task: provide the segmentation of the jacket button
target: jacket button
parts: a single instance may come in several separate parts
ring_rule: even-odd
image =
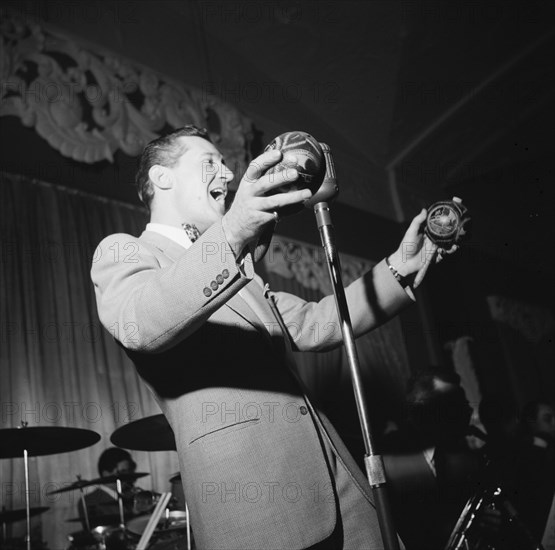
[[[225,268],[222,272],[223,278],[226,279],[229,277],[229,271],[226,269]]]
[[[222,275],[218,274],[216,278],[216,283],[217,281],[218,285],[222,285],[224,281],[224,279]]]
[[[210,286],[212,290],[216,290],[218,289],[218,285],[216,281],[212,281],[210,284]]]
[[[302,415],[306,415],[308,413],[308,409],[304,406],[301,406],[299,410]]]
[[[211,296],[212,292],[208,287],[205,287],[203,290],[204,295],[207,297]]]

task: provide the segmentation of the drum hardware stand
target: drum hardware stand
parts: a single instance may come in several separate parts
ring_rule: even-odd
[[[399,550],[399,545],[387,492],[385,470],[382,457],[375,452],[371,436],[366,402],[363,390],[358,358],[348,306],[342,281],[340,261],[335,240],[334,230],[327,201],[333,199],[338,191],[334,166],[330,148],[324,143],[320,143],[326,159],[326,172],[323,183],[316,193],[304,205],[313,208],[327,262],[328,269],[334,292],[337,310],[350,369],[354,393],[366,451],[364,460],[368,479],[373,494],[383,543],[385,550]]]
[[[92,445],[100,439],[100,435],[88,430],[76,428],[48,427],[28,427],[28,422],[22,421],[20,426],[16,428],[8,428],[0,430],[0,438],[3,444],[0,448],[0,458],[17,458],[23,455],[24,463],[25,487],[25,499],[26,503],[25,510],[26,527],[25,546],[26,550],[31,550],[31,534],[30,519],[31,515],[29,479],[29,456],[38,456],[61,453],[79,449]],[[49,508],[43,509],[34,509],[33,514],[37,511],[41,513]],[[65,435],[69,436],[64,440]]]
[[[79,490],[81,494],[80,498],[82,503],[86,529],[88,531],[90,531],[90,525],[87,506],[85,498],[85,494],[83,488],[84,487],[79,487]],[[81,475],[76,476],[79,482],[83,481]]]
[[[186,522],[187,522],[186,528],[187,546],[187,550],[191,550],[191,531],[189,517],[189,511],[187,503],[185,503]]]
[[[28,449],[23,449],[24,468],[25,484],[25,494],[26,516],[26,537],[25,535],[26,550],[31,550],[30,509],[29,497],[30,493],[29,484],[29,472],[28,453]],[[21,426],[18,427],[21,429],[25,429],[29,423],[25,421],[22,421]]]
[[[118,502],[120,521],[120,527],[121,529],[125,529],[125,523],[123,503],[123,498],[121,480],[118,478],[116,481],[116,489],[118,497]]]

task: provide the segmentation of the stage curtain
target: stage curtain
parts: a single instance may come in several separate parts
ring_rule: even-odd
[[[47,541],[50,550],[68,548],[67,533],[80,530],[80,524],[66,521],[77,516],[78,490],[48,496],[48,492],[75,481],[77,474],[88,480],[98,477],[97,460],[101,452],[111,445],[109,438],[115,429],[131,421],[161,412],[151,394],[140,381],[131,363],[99,321],[89,274],[95,246],[105,236],[116,231],[139,235],[147,218],[141,209],[79,193],[19,176],[2,174],[0,182],[1,233],[0,266],[0,375],[1,429],[18,427],[23,420],[30,427],[74,427],[92,430],[103,437],[98,443],[84,450],[30,458],[30,506],[50,506],[48,511],[32,519],[33,537]],[[132,451],[140,472],[148,472],[150,476],[140,479],[137,486],[160,492],[170,490],[169,477],[179,469],[175,452],[148,453]],[[23,458],[0,459],[2,503],[7,509],[25,508]],[[12,536],[23,536],[25,521],[12,524]],[[0,447],[7,445],[0,432]]]
[[[102,450],[111,445],[109,438],[115,429],[131,421],[160,412],[152,396],[139,379],[129,360],[99,323],[89,274],[95,246],[105,236],[116,231],[139,235],[146,224],[146,213],[141,209],[21,176],[3,173],[0,180],[0,239],[0,373],[1,429],[16,428],[23,420],[30,427],[75,427],[93,430],[102,436],[100,442],[83,450],[30,458],[31,506],[50,506],[48,511],[32,519],[33,536],[47,542],[50,550],[67,548],[67,534],[80,529],[80,525],[66,521],[75,517],[78,492],[71,491],[55,495],[47,493],[75,481],[77,474],[88,480],[97,477],[96,462]],[[357,341],[372,423],[379,428],[393,414],[401,398],[409,368],[400,322],[395,319]],[[341,350],[323,354],[297,354],[300,373],[311,393],[334,422],[354,451],[361,447],[360,432],[346,359]],[[261,265],[260,270],[273,289],[289,291],[310,300],[316,300],[328,293],[326,268],[315,248],[296,243],[303,248],[302,261],[290,262],[286,270],[280,261]],[[140,471],[151,473],[136,484],[160,492],[169,490],[169,477],[178,470],[177,455],[172,452],[132,452]],[[0,459],[2,503],[7,509],[25,508],[23,458]],[[346,284],[372,265],[369,261],[344,257],[343,266]],[[12,525],[12,536],[23,536],[25,521]],[[280,237],[275,237],[278,248],[286,246]]]

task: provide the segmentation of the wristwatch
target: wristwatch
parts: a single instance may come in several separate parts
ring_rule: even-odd
[[[386,264],[391,272],[395,278],[403,288],[410,286],[410,281],[409,283],[408,277],[402,276],[393,265],[389,262],[389,258],[386,256],[385,260]]]

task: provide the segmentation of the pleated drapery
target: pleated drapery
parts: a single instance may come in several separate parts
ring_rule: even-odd
[[[1,226],[0,285],[0,377],[1,429],[18,427],[24,421],[31,427],[74,427],[93,430],[103,437],[92,447],[67,453],[30,458],[30,506],[50,506],[48,512],[31,519],[35,539],[47,541],[50,550],[68,548],[67,534],[80,529],[80,524],[66,521],[77,516],[78,490],[52,495],[46,493],[76,481],[77,474],[88,480],[98,477],[97,460],[101,452],[111,445],[109,438],[115,429],[131,421],[161,412],[151,394],[140,380],[128,359],[99,321],[89,274],[95,247],[104,236],[114,232],[141,233],[147,217],[142,210],[18,176],[2,174],[0,184]],[[160,492],[169,490],[169,477],[178,470],[177,453],[150,453],[133,451],[133,456],[140,470],[151,474],[137,482],[138,486]],[[0,459],[2,503],[8,510],[25,508],[23,458]],[[12,537],[24,535],[25,521],[11,524]]]
[[[77,490],[48,496],[51,491],[75,481],[78,474],[87,479],[98,477],[97,460],[101,452],[111,445],[109,439],[114,430],[132,421],[161,412],[150,393],[140,380],[127,357],[99,322],[89,273],[95,248],[103,237],[116,232],[140,235],[147,220],[146,212],[139,208],[17,175],[1,173],[0,180],[0,431],[27,422],[29,427],[74,427],[92,430],[101,435],[101,442],[83,450],[30,458],[30,506],[50,506],[48,511],[32,519],[33,538],[47,542],[50,550],[67,549],[69,533],[80,530],[80,524],[67,521],[77,516]],[[409,369],[400,323],[394,319],[381,328],[358,340],[359,355],[371,402],[380,407],[379,415],[388,416],[387,408],[397,402]],[[300,373],[311,392],[347,437],[360,438],[346,360],[341,350],[325,354],[297,354]],[[151,474],[137,482],[140,487],[160,492],[170,490],[169,479],[178,469],[176,452],[131,452],[139,470]],[[8,510],[25,508],[23,458],[0,459],[0,483],[2,503]],[[303,279],[260,266],[273,290],[286,290],[309,300],[318,299],[324,294],[317,284],[303,284]],[[8,534],[15,537],[24,535],[25,521],[8,526]],[[345,267],[357,270],[357,264],[347,262]],[[122,249],[105,253],[126,254]]]

